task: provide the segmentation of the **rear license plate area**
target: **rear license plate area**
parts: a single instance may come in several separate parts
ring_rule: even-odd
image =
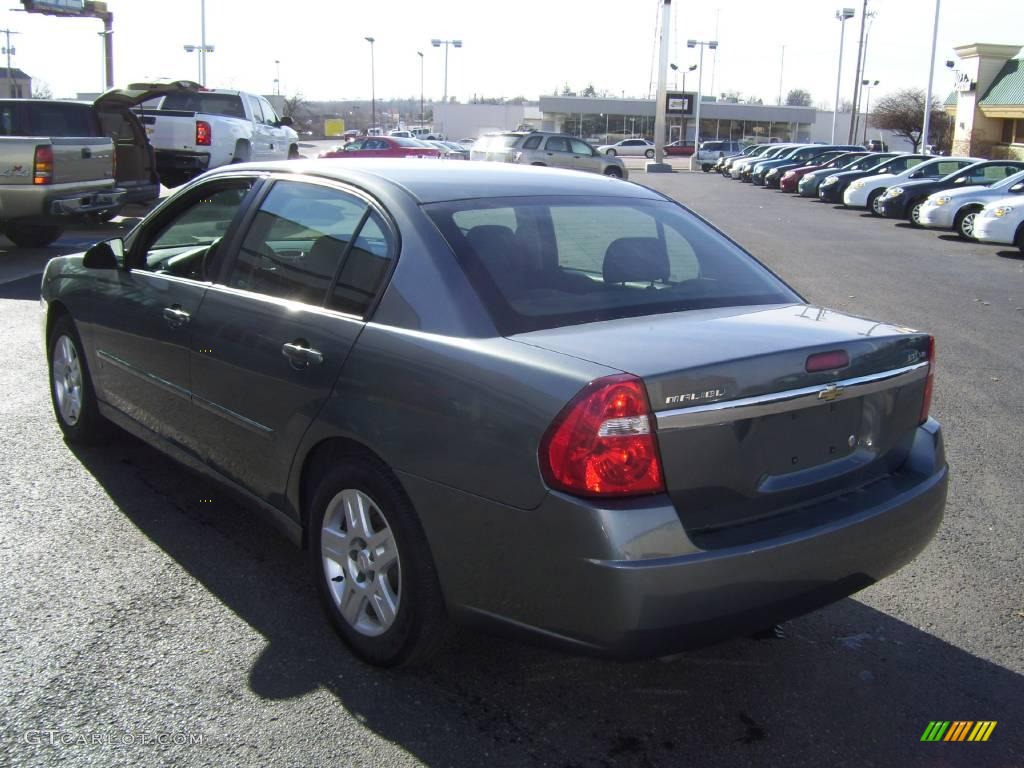
[[[856,399],[821,405],[796,411],[764,417],[757,422],[758,442],[762,450],[763,464],[766,474],[776,476],[810,468],[848,456],[856,449],[862,418],[862,400]]]

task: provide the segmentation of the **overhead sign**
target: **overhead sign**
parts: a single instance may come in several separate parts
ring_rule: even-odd
[[[974,89],[975,84],[971,79],[969,74],[956,69],[954,72],[955,82],[955,91],[960,92],[968,92]]]
[[[666,111],[668,114],[687,115],[692,115],[694,106],[694,94],[690,93],[678,92],[669,91],[666,95]]]

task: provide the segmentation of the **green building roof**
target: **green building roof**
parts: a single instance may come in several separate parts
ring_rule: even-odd
[[[979,104],[983,106],[997,106],[1008,105],[1015,106],[1024,105],[1024,59],[1018,57],[1007,61],[985,93]]]
[[[954,89],[944,101],[944,106],[956,106],[958,103],[958,94]]]

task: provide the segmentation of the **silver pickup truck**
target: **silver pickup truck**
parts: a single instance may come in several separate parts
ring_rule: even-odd
[[[24,247],[44,247],[57,239],[68,222],[116,212],[122,204],[125,191],[115,186],[114,142],[104,131],[93,105],[84,103],[35,100],[0,99],[0,230],[16,245]]]

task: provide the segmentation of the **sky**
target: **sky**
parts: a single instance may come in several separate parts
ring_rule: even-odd
[[[449,50],[448,93],[465,102],[473,96],[537,98],[567,84],[576,92],[589,85],[615,95],[646,97],[650,86],[661,0],[516,0],[510,2],[475,0],[303,0],[292,5],[264,0],[206,0],[206,39],[217,48],[207,58],[208,86],[272,93],[279,60],[282,93],[314,100],[370,98],[370,47],[363,37],[374,36],[375,85],[377,98],[420,96],[420,50],[424,53],[424,89],[428,100],[442,98],[445,49],[431,48],[430,38],[463,39],[464,47]],[[781,72],[783,94],[794,87],[810,91],[814,103],[833,103],[841,25],[833,16],[839,6],[855,7],[856,17],[846,22],[841,99],[851,98],[862,0],[673,0],[669,58],[683,69],[698,62],[698,52],[685,47],[686,38],[719,39],[717,61],[705,50],[702,93],[736,91],[773,103],[778,97]],[[200,0],[107,0],[114,17],[115,83],[121,85],[151,79],[197,79],[197,54],[184,52],[182,45],[200,43]],[[98,92],[103,85],[101,22],[93,19],[66,19],[6,10],[0,11],[0,26],[14,30],[12,64],[47,84],[55,97],[73,97],[80,92]],[[868,0],[872,17],[865,76],[882,81],[874,96],[900,88],[926,86],[936,0]],[[943,100],[952,88],[952,74],[942,63],[954,57],[953,46],[976,42],[1024,45],[1024,0],[941,0],[934,93]],[[698,71],[687,76],[686,90],[696,90]],[[20,7],[18,0],[6,0],[9,8]]]

